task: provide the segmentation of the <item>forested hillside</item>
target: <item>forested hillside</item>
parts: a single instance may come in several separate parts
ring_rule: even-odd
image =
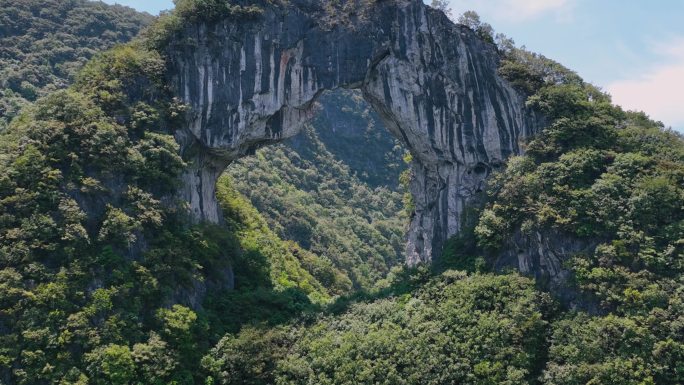
[[[281,230],[290,226],[285,217],[270,218],[270,223],[235,189],[241,185],[227,176],[219,184],[219,195],[226,222],[223,226],[191,225],[172,197],[178,173],[184,165],[170,132],[183,108],[170,97],[163,83],[163,58],[139,42],[117,48],[98,57],[79,73],[90,57],[136,35],[152,18],[127,8],[84,1],[46,3],[26,1],[4,6],[3,31],[8,31],[2,83],[8,87],[0,104],[13,107],[3,111],[6,124],[24,107],[24,111],[2,134],[2,267],[2,337],[0,382],[7,383],[83,383],[119,383],[196,382],[200,355],[227,332],[236,332],[246,323],[278,324],[315,309],[337,296],[372,284],[400,262],[403,228],[400,194],[381,186],[384,182],[396,187],[395,177],[403,166],[402,154],[388,134],[365,126],[367,110],[346,110],[350,144],[367,144],[377,137],[395,163],[372,176],[383,199],[369,206],[364,199],[375,192],[354,175],[369,178],[362,164],[353,171],[328,151],[311,130],[298,146],[315,178],[305,185],[296,173],[284,173],[286,155],[278,150],[267,154],[275,165],[262,164],[268,182],[280,176],[309,194],[315,186],[331,186],[308,199],[319,204],[316,221],[329,215],[338,223],[323,223],[306,238]],[[279,186],[261,186],[261,193],[270,194]],[[339,99],[355,105],[360,102],[347,95]],[[355,207],[342,203],[354,195]],[[75,81],[76,85],[68,90],[54,92]],[[328,238],[311,235],[315,233],[327,234]]]
[[[377,118],[371,115],[369,107],[351,90],[323,96],[318,115],[304,132],[282,145],[264,148],[254,156],[244,158],[229,167],[228,172],[236,189],[243,193],[265,217],[280,237],[296,242],[302,247],[324,257],[346,273],[356,288],[370,289],[376,281],[384,277],[391,267],[402,264],[405,245],[404,234],[408,219],[403,207],[403,194],[398,186],[400,173],[407,166],[402,159],[403,151]]]
[[[193,223],[176,193],[185,163],[172,133],[185,123],[186,107],[175,98],[167,85],[164,43],[187,24],[202,20],[258,14],[259,8],[212,0],[179,0],[176,12],[165,16],[137,40],[100,53],[75,75],[76,64],[41,63],[34,68],[46,76],[24,79],[0,101],[6,106],[19,99],[24,108],[0,134],[0,384],[370,384],[682,384],[684,373],[684,140],[641,113],[627,112],[611,104],[610,97],[556,62],[516,47],[499,35],[500,75],[528,96],[527,105],[546,118],[546,128],[523,144],[526,154],[513,158],[491,177],[461,236],[450,240],[438,264],[410,269],[401,267],[404,222],[412,206],[397,180],[404,170],[403,153],[355,94],[336,94],[303,134],[286,145],[267,147],[231,166],[216,188],[224,219],[220,224]],[[81,31],[76,39],[59,39],[66,52],[96,50],[88,31],[98,31],[103,48],[131,38],[149,17],[97,3],[11,1],[0,12],[25,12],[25,16],[0,18],[0,31],[14,30],[12,58],[45,56],[38,25]],[[526,277],[500,264],[515,238],[553,237],[586,246],[564,259],[569,275],[562,289],[572,293],[570,301],[543,277]],[[468,25],[487,41],[495,41],[490,28],[474,21]],[[48,93],[72,80],[72,87]],[[11,27],[19,18],[28,24]]]
[[[84,0],[18,0],[0,0],[0,130],[4,128],[23,106],[52,91],[65,88],[72,83],[77,73],[95,53],[110,48],[119,43],[127,42],[137,35],[142,28],[153,21],[153,17],[123,6],[108,6],[103,3]]]
[[[396,272],[366,296],[338,303],[310,324],[264,330],[249,328],[221,340],[202,363],[220,383],[235,384],[248,377],[253,383],[312,384],[455,384],[678,384],[684,381],[684,182],[684,142],[681,136],[641,113],[623,111],[610,103],[610,97],[554,61],[515,47],[504,38],[500,74],[529,96],[527,104],[548,117],[548,126],[525,144],[527,154],[509,159],[506,167],[491,178],[481,205],[472,207],[470,227],[447,244],[444,257],[432,269],[444,272],[431,279],[425,270]],[[550,237],[588,246],[564,260],[571,275],[562,287],[546,293],[548,277],[538,277],[536,284],[515,274],[494,271],[502,254],[515,246],[514,237]],[[259,348],[252,351],[252,340]]]

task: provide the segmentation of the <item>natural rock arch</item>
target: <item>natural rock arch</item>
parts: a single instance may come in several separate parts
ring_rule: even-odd
[[[412,265],[438,256],[446,239],[459,232],[465,207],[490,172],[512,154],[520,153],[519,140],[537,130],[535,120],[524,108],[524,98],[497,74],[499,57],[494,46],[481,40],[468,28],[453,24],[444,14],[425,5],[419,0],[343,0],[338,8],[311,0],[293,0],[284,5],[268,5],[260,16],[248,19],[230,18],[220,21],[189,26],[169,46],[170,67],[175,91],[191,108],[188,127],[176,133],[184,154],[192,162],[184,177],[184,195],[197,219],[217,222],[220,216],[215,197],[215,181],[230,162],[264,145],[281,141],[296,134],[311,116],[313,103],[321,92],[339,87],[360,89],[366,99],[379,114],[392,134],[400,139],[413,156],[414,179],[411,188],[416,207],[408,232],[407,263]]]

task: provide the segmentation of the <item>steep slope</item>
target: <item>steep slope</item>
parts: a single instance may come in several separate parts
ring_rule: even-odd
[[[76,74],[95,53],[112,47],[116,44],[129,41],[155,19],[150,15],[139,13],[130,8],[119,6],[108,6],[103,3],[84,0],[63,1],[59,0],[0,0],[0,129],[1,131],[23,106],[52,91],[64,88],[73,82]]]
[[[177,111],[183,108],[173,101],[163,83],[164,63],[158,55],[138,43],[112,49],[87,65],[73,88],[52,94],[25,110],[0,136],[2,176],[0,180],[2,222],[0,228],[0,322],[2,333],[0,379],[9,384],[45,384],[59,382],[106,384],[131,381],[192,383],[199,378],[198,366],[204,351],[226,331],[234,332],[247,322],[283,322],[350,288],[351,282],[332,265],[274,235],[254,209],[228,185],[221,189],[220,202],[226,215],[224,225],[192,224],[182,204],[175,197],[180,172],[185,166],[176,143],[168,132],[179,122]]]
[[[202,21],[250,20],[261,13],[258,8],[215,0],[180,0],[178,12],[164,19],[140,41],[113,49],[88,64],[72,88],[49,95],[21,113],[0,136],[0,381],[9,384],[272,384],[481,383],[542,384],[681,384],[684,358],[683,237],[684,141],[642,114],[621,111],[606,96],[558,64],[521,50],[494,51],[494,47],[471,41],[496,58],[499,81],[527,96],[526,107],[545,117],[546,125],[537,135],[517,144],[526,154],[511,158],[486,184],[477,176],[483,204],[463,207],[460,230],[448,245],[438,268],[446,270],[451,262],[467,272],[394,268],[375,288],[325,304],[330,297],[347,290],[352,284],[333,263],[277,237],[263,218],[238,191],[229,176],[218,179],[216,205],[222,214],[219,223],[195,223],[177,193],[196,152],[183,151],[186,125],[187,106],[179,102],[169,84],[165,41]],[[281,148],[293,158],[262,152],[265,167],[286,160],[300,166],[312,161]],[[303,169],[282,186],[307,187]],[[334,9],[353,18],[362,7]],[[479,32],[457,27],[467,39],[476,39]],[[331,202],[350,191],[342,187],[330,195]],[[559,265],[566,272],[561,281],[553,273]],[[524,278],[509,269],[517,269],[536,278]],[[311,131],[307,140],[320,145]]]
[[[251,205],[228,185],[220,191],[226,222],[223,226],[191,225],[174,195],[179,171],[185,166],[173,137],[168,134],[183,107],[173,101],[163,83],[164,62],[159,55],[138,43],[118,47],[92,61],[77,77],[77,86],[47,95],[31,106],[28,100],[21,100],[25,110],[0,135],[0,217],[0,384],[90,383],[94,384],[133,380],[140,383],[168,382],[191,383],[203,351],[226,332],[238,330],[243,323],[261,321],[280,322],[352,288],[349,279],[328,262],[276,237]],[[35,87],[35,97],[66,86],[89,57],[115,43],[129,40],[150,18],[126,8],[82,1],[40,3],[28,1],[2,7],[6,62],[25,60],[24,72],[15,73],[13,64],[3,68],[11,86],[13,79]],[[51,60],[34,65],[40,55]],[[135,370],[128,367],[129,359],[137,362]]]
[[[214,2],[201,2],[186,12],[192,15],[207,8],[213,18],[194,19],[176,29],[165,47],[169,60],[173,91],[189,106],[187,127],[175,134],[192,165],[184,175],[184,195],[197,219],[218,222],[220,217],[214,197],[215,180],[228,164],[264,145],[279,142],[298,133],[313,113],[314,102],[322,92],[339,88],[358,89],[383,119],[387,128],[411,152],[413,177],[410,189],[415,199],[407,238],[406,261],[412,265],[438,258],[447,238],[460,232],[464,209],[481,188],[484,179],[509,156],[520,152],[519,141],[537,131],[539,120],[525,106],[523,96],[497,74],[499,56],[495,47],[466,27],[455,25],[440,12],[414,0],[397,0],[384,2],[350,1],[337,4],[300,0],[289,2],[254,2],[247,6],[227,6]]]
[[[386,275],[390,268],[403,263],[404,235],[408,220],[402,208],[402,194],[396,191],[402,163],[401,149],[387,132],[379,122],[367,119],[368,112],[352,92],[332,95],[323,99],[317,116],[301,134],[282,145],[258,150],[255,156],[243,158],[228,167],[228,172],[236,189],[251,200],[254,205],[268,220],[270,225],[282,238],[294,241],[304,248],[328,259],[347,274],[357,288],[368,288]],[[341,130],[347,130],[344,139],[337,140]],[[334,126],[345,126],[334,131]],[[374,123],[380,127],[367,126]]]
[[[643,113],[625,112],[611,104],[610,97],[549,60],[537,58],[522,50],[515,50],[501,69],[515,83],[544,84],[545,73],[556,75],[543,86],[537,86],[527,104],[544,113],[549,121],[548,128],[527,143],[525,156],[511,158],[505,170],[490,181],[489,202],[480,217],[475,234],[497,267],[512,266],[527,274],[531,274],[557,292],[569,292],[572,280],[577,279],[581,288],[588,289],[601,298],[604,308],[614,309],[626,285],[608,290],[604,276],[592,283],[598,270],[608,269],[615,280],[634,285],[637,275],[650,284],[669,274],[676,278],[680,273],[678,261],[684,251],[681,240],[684,236],[684,213],[682,209],[684,150],[681,136],[648,119]],[[527,59],[536,64],[523,74],[510,71],[514,67],[520,67]]]
[[[223,179],[218,189],[225,222],[222,226],[190,225],[173,195],[178,170],[184,166],[172,137],[168,135],[183,107],[172,100],[163,84],[163,60],[140,43],[119,47],[98,57],[78,77],[78,86],[45,97],[31,107],[28,100],[21,101],[25,111],[0,136],[3,169],[0,238],[0,341],[0,380],[4,383],[111,383],[113,376],[144,382],[167,381],[191,383],[203,352],[226,332],[237,332],[243,324],[255,322],[281,323],[353,289],[349,277],[329,261],[275,235],[258,212],[234,188],[230,179]],[[74,73],[59,72],[68,66],[75,73],[86,59],[71,54],[93,56],[101,43],[104,50],[119,38],[125,41],[134,35],[131,24],[150,19],[126,8],[76,1],[36,5],[28,1],[2,10],[20,16],[22,30],[3,24],[3,28],[16,34],[8,37],[10,60],[27,60],[26,72],[35,68],[30,64],[39,54],[56,59],[40,66],[41,78],[5,71],[23,82],[34,80],[38,96],[71,83]],[[390,206],[397,196],[385,191],[388,204],[380,214],[389,217],[383,224],[365,225],[372,230],[369,238],[358,237],[348,250],[335,255],[342,260],[361,252],[353,248],[371,247],[363,255],[376,258],[374,268],[360,267],[359,281],[368,287],[397,262],[398,239],[388,248],[390,236],[402,237],[401,225]],[[362,185],[326,152],[327,179],[339,171],[334,183]],[[52,33],[63,38],[57,48],[65,55],[57,56],[34,41]],[[320,142],[310,142],[301,149],[318,158]],[[363,243],[378,237],[377,225],[386,231],[376,246]],[[341,212],[341,220],[360,217],[359,213]],[[127,19],[120,27],[107,23],[121,21],[113,16]],[[373,215],[376,208],[365,207],[364,215]],[[79,26],[81,21],[95,24],[99,28]],[[105,367],[121,364],[115,374]],[[135,361],[135,369],[128,370],[128,359]],[[63,18],[73,17],[68,24],[56,22]],[[105,33],[101,40],[89,33]]]
[[[313,323],[299,322],[288,328],[244,329],[239,334],[226,336],[203,361],[206,369],[221,384],[236,384],[243,378],[251,378],[253,384],[281,383],[380,384],[504,383],[521,384],[680,384],[682,380],[684,307],[684,139],[641,113],[626,112],[610,104],[610,98],[557,63],[522,50],[511,49],[499,70],[513,84],[531,94],[527,103],[545,114],[550,124],[537,136],[525,143],[526,155],[514,157],[488,182],[484,204],[472,207],[464,232],[451,240],[437,269],[455,266],[471,274],[447,271],[427,282],[421,270],[393,274],[368,295],[340,302]],[[535,284],[512,273],[482,274],[489,269],[508,271],[514,269],[536,277]],[[552,289],[551,295],[539,291],[539,287]],[[259,347],[257,352],[250,349],[252,341]]]

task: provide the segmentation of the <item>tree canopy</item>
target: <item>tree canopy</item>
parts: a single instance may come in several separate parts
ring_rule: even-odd
[[[0,130],[4,128],[22,107],[55,90],[65,88],[74,81],[77,73],[94,54],[120,43],[129,41],[139,33],[141,29],[152,22],[152,16],[140,13],[124,6],[108,6],[102,3],[83,0],[24,0],[20,1],[0,0]]]
[[[410,180],[399,160],[403,153],[386,135],[376,137],[382,148],[373,160],[386,162],[387,176],[370,166],[343,162],[350,152],[348,143],[332,143],[324,131],[306,130],[299,144],[268,148],[239,163],[216,186],[225,221],[217,225],[193,223],[175,193],[186,165],[173,135],[187,108],[167,89],[163,36],[197,17],[249,17],[259,10],[213,0],[182,0],[177,11],[164,17],[144,37],[97,54],[88,50],[130,39],[148,17],[120,7],[74,0],[66,2],[14,2],[0,8],[2,39],[0,61],[28,60],[27,72],[16,76],[17,65],[2,66],[3,106],[11,105],[17,92],[24,107],[0,133],[0,383],[15,384],[446,384],[681,384],[684,380],[684,207],[684,145],[683,138],[642,113],[623,111],[605,94],[556,62],[514,46],[511,40],[488,29],[471,13],[464,22],[500,45],[500,75],[527,97],[528,107],[546,119],[545,129],[523,143],[524,154],[512,158],[491,178],[479,204],[469,208],[467,224],[459,237],[449,241],[440,265],[410,269],[400,267],[401,224],[412,205],[392,179]],[[512,271],[491,271],[499,252],[509,247],[513,235],[558,234],[573,240],[592,240],[589,250],[563,256],[571,287],[581,293],[584,301],[569,309],[540,283]],[[364,135],[375,135],[366,108],[349,95],[336,101],[350,110],[340,118],[365,122]],[[77,74],[68,63],[80,63],[94,56]]]

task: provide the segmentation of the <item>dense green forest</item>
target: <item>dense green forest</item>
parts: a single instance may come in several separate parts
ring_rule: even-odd
[[[236,332],[246,323],[278,324],[320,307],[340,295],[372,284],[399,262],[403,230],[400,194],[380,185],[387,182],[396,186],[396,180],[382,179],[373,189],[356,177],[370,178],[361,164],[354,170],[335,158],[311,130],[300,149],[317,179],[309,181],[308,190],[319,181],[331,186],[308,197],[338,222],[315,224],[328,238],[298,238],[288,232],[284,242],[236,187],[241,187],[227,175],[219,184],[218,193],[226,221],[223,226],[191,225],[175,202],[164,202],[177,185],[176,179],[184,164],[171,133],[183,108],[172,99],[163,83],[163,58],[139,41],[99,56],[78,73],[88,59],[66,55],[39,68],[49,76],[37,80],[27,71],[11,75],[25,85],[31,82],[40,93],[15,105],[25,109],[2,134],[3,187],[2,213],[2,349],[2,383],[79,383],[90,377],[90,383],[127,383],[134,379],[139,383],[200,383],[199,358],[227,332]],[[25,26],[36,25],[34,35],[18,30],[12,60],[19,62],[35,56],[57,57],[56,53],[34,52],[44,46],[30,44],[40,37],[60,33],[55,20],[71,18],[68,32],[87,28],[78,24],[102,18],[103,29],[92,31],[111,40],[83,35],[63,41],[57,49],[80,53],[90,43],[89,56],[132,38],[151,19],[126,8],[82,1],[56,4],[29,2],[5,9],[9,15],[24,12]],[[386,132],[379,131],[389,154],[394,151],[395,175],[403,168],[402,154]],[[110,374],[108,358],[122,360],[124,374]],[[363,199],[377,191],[385,198],[368,207]],[[283,152],[273,152],[270,159],[276,163],[290,160]],[[271,217],[271,226],[280,232],[290,225]],[[342,200],[355,195],[356,209],[342,207]],[[332,226],[347,230],[350,241],[333,231]],[[304,186],[294,173],[285,182]],[[269,169],[267,183],[278,177],[277,169]],[[355,105],[360,102],[349,95],[342,98]],[[18,110],[8,111],[6,122],[17,115]],[[138,243],[148,244],[141,258]],[[75,81],[71,89],[53,92]],[[129,357],[136,363],[127,373]],[[263,192],[277,191],[277,183]],[[320,257],[307,249],[325,252]],[[59,72],[69,66],[71,73]],[[114,34],[103,34],[110,27]]]
[[[237,384],[245,378],[257,378],[252,383],[307,384],[441,384],[446,383],[483,384],[678,384],[684,381],[684,291],[682,270],[684,259],[684,144],[680,136],[640,113],[625,112],[611,104],[609,97],[553,61],[514,47],[504,53],[500,73],[529,96],[528,104],[549,118],[548,128],[526,144],[526,155],[510,159],[505,169],[491,178],[483,207],[473,208],[476,219],[462,237],[451,240],[437,271],[447,270],[431,279],[426,271],[396,272],[363,297],[337,303],[311,323],[290,328],[244,329],[238,334],[224,337],[202,363],[222,383]],[[514,274],[494,275],[489,271],[499,251],[515,233],[551,232],[576,239],[598,240],[591,253],[578,253],[566,262],[573,275],[571,285],[584,293],[587,309],[568,310],[533,283]],[[257,341],[258,353],[248,341]],[[468,271],[458,273],[452,267]]]
[[[77,73],[95,53],[112,47],[116,44],[128,41],[137,35],[141,29],[153,21],[153,17],[122,6],[108,6],[103,3],[83,0],[47,0],[43,1],[21,0],[0,0],[0,131],[17,114],[22,107],[55,90],[65,88],[73,82]]]
[[[256,156],[244,158],[229,167],[228,172],[236,189],[248,197],[256,208],[266,216],[269,224],[282,238],[297,242],[302,247],[324,257],[344,272],[357,289],[367,289],[386,275],[391,267],[401,264],[405,245],[404,234],[408,219],[403,210],[403,195],[398,190],[399,175],[404,166],[401,148],[383,127],[360,126],[361,133],[348,133],[346,140],[336,141],[329,127],[330,119],[326,114],[321,114],[298,136],[284,145],[273,146],[258,151]],[[355,125],[364,123],[362,115],[368,107],[358,99],[359,95],[349,92],[322,99],[326,110],[333,110],[336,122]],[[374,154],[375,160],[369,154],[370,162],[363,164],[347,161],[356,158],[363,149]],[[385,165],[389,166],[386,173],[379,171]],[[386,175],[394,176],[394,181],[387,181]],[[369,141],[378,145],[368,145]]]
[[[0,36],[15,43],[1,45],[2,106],[7,125],[0,134],[0,384],[672,384],[684,383],[684,141],[641,113],[626,112],[611,104],[610,97],[554,61],[518,48],[471,16],[468,25],[487,40],[497,41],[502,58],[499,73],[528,97],[528,105],[548,118],[547,127],[527,143],[525,155],[513,158],[490,181],[480,207],[472,207],[473,221],[460,238],[450,240],[440,265],[410,269],[401,267],[403,229],[410,207],[397,180],[404,169],[402,149],[385,133],[375,133],[377,121],[355,94],[330,95],[336,108],[320,115],[300,137],[285,145],[266,148],[232,166],[216,186],[225,224],[193,224],[173,194],[185,165],[172,134],[186,109],[167,89],[162,46],[169,35],[191,20],[259,12],[213,0],[180,0],[174,13],[164,16],[138,39],[101,53],[78,70],[95,52],[129,40],[150,18],[125,8],[81,1],[28,1],[1,3]],[[596,246],[567,260],[572,286],[584,296],[586,307],[569,308],[531,278],[491,269],[513,233],[553,232],[578,241],[592,240]],[[336,142],[332,125],[343,119],[362,133]],[[366,163],[351,159],[355,144],[380,143]],[[36,43],[55,33],[65,34],[58,43]],[[35,64],[20,72],[16,60]]]

